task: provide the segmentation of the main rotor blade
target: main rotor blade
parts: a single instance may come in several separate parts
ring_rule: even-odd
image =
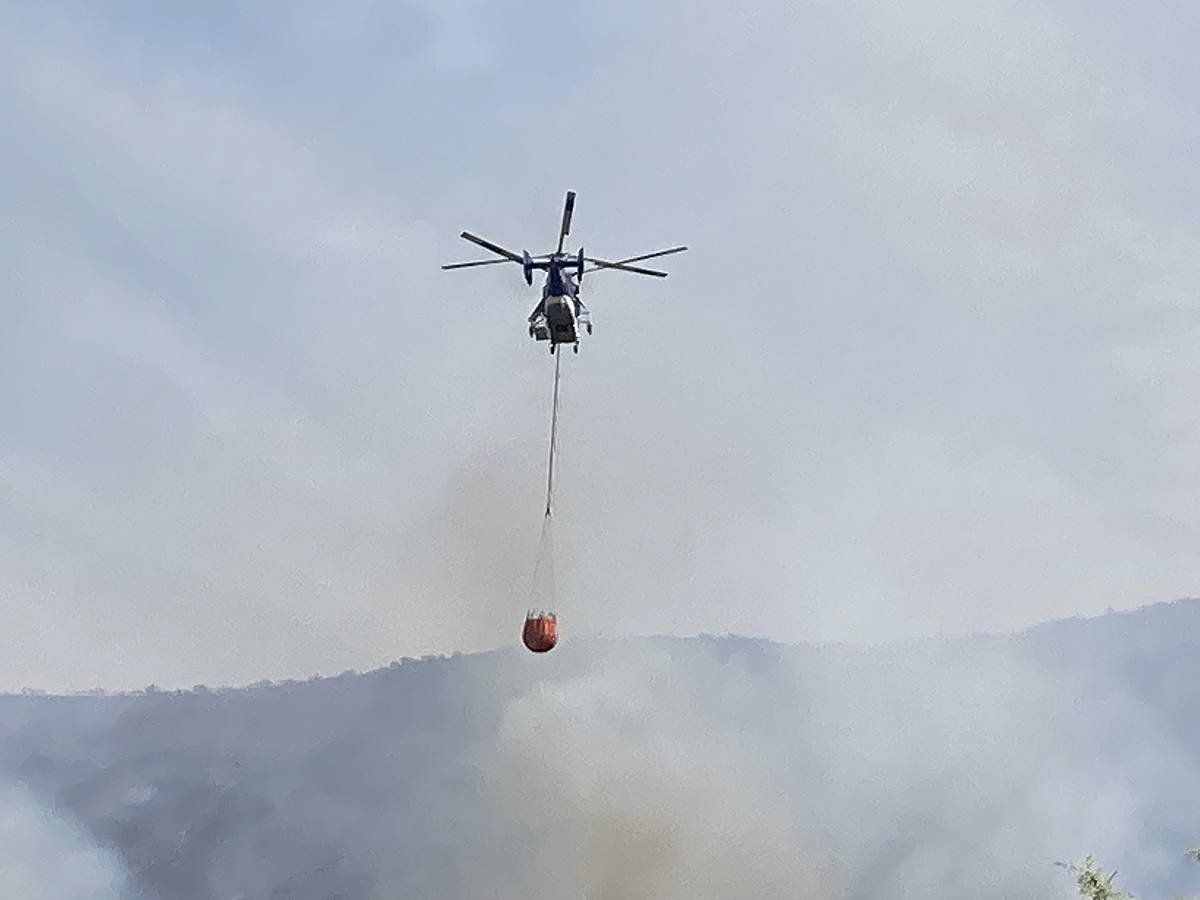
[[[574,191],[568,191],[566,196],[557,252],[562,253],[565,237],[569,234],[571,221],[576,196]]]
[[[460,237],[515,262],[524,262],[521,256],[475,235],[465,231],[461,233]]]
[[[584,270],[585,272],[592,271],[602,268],[615,268],[635,271],[641,274],[654,274],[664,278],[666,273],[660,273],[649,270],[640,270],[634,267],[627,267],[628,263],[636,262],[682,252],[687,250],[686,245],[674,248],[627,258],[612,262],[607,262],[584,257],[587,261],[594,264],[593,268]]]
[[[584,269],[584,272],[593,271],[600,269],[615,269],[628,272],[658,277],[667,277],[667,273],[659,271],[630,266],[616,262],[611,262],[595,259],[588,257],[584,257],[585,261],[593,264],[593,269]]]
[[[622,259],[615,262],[619,264],[626,264],[673,254],[686,251],[688,249],[685,245],[665,250]]]
[[[504,259],[488,259],[490,260],[475,261],[442,265],[441,269],[446,270],[457,269],[514,262],[514,260]]]

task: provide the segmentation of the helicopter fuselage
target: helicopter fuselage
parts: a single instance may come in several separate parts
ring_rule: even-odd
[[[530,335],[539,341],[550,341],[552,351],[557,344],[578,344],[581,324],[587,326],[589,333],[591,329],[587,310],[578,299],[579,287],[575,280],[558,266],[550,265],[542,292],[542,300],[530,316]]]
[[[571,297],[562,295],[557,296],[547,295],[543,301],[543,312],[549,331],[549,338],[552,343],[574,343],[578,340],[576,315],[574,309],[574,304]]]

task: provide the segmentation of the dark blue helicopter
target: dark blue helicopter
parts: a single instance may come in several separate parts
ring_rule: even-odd
[[[580,284],[585,273],[606,268],[657,277],[666,277],[667,273],[633,266],[628,264],[685,251],[683,246],[615,261],[606,261],[585,256],[581,247],[575,255],[564,253],[563,244],[569,232],[575,200],[575,192],[567,191],[557,251],[532,257],[526,250],[520,255],[465,231],[461,233],[461,237],[503,258],[442,265],[445,270],[513,262],[521,265],[527,284],[532,285],[534,270],[547,271],[541,300],[529,317],[529,335],[539,341],[549,341],[552,355],[559,344],[572,344],[577,354],[581,325],[591,335],[592,327],[589,311],[579,298]]]

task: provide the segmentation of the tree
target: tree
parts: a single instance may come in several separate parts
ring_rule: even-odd
[[[1080,895],[1091,900],[1133,900],[1132,896],[1116,888],[1112,883],[1117,875],[1115,871],[1106,875],[1099,869],[1095,860],[1089,854],[1081,864],[1069,862],[1056,863],[1075,875]]]
[[[1133,896],[1118,889],[1113,885],[1117,872],[1106,875],[1099,869],[1095,860],[1089,854],[1081,864],[1069,862],[1059,862],[1055,864],[1075,875],[1080,895],[1091,900],[1134,900]],[[1186,857],[1200,863],[1200,846],[1187,851]]]

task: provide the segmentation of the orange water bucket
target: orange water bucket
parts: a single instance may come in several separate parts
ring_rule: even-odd
[[[534,653],[546,653],[555,647],[558,637],[557,620],[555,614],[542,612],[530,612],[525,621],[522,633],[522,639],[525,646]]]

